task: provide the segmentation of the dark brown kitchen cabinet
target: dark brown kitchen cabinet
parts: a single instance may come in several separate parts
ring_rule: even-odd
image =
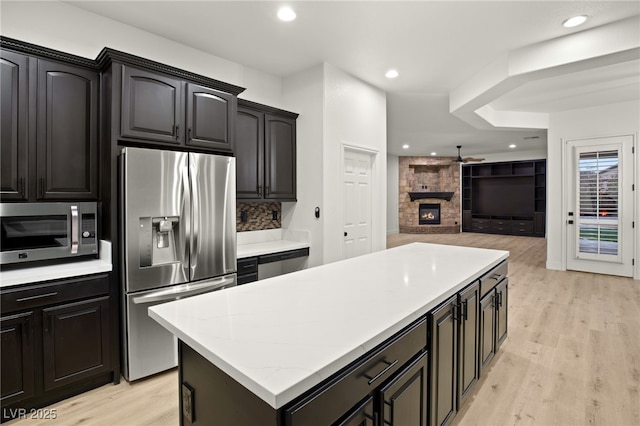
[[[0,172],[0,194],[3,201],[27,201],[28,169],[28,66],[29,60],[28,56],[4,50],[0,50],[0,93],[2,93],[0,111],[0,159],[1,163]]]
[[[270,114],[265,114],[265,188],[264,197],[268,199],[289,200],[295,200],[296,196],[296,120]]]
[[[495,326],[496,322],[495,299],[494,293],[493,291],[481,299],[480,304],[480,325],[479,329],[480,335],[480,345],[479,364],[480,372],[486,367],[493,358],[495,354]]]
[[[27,56],[8,51],[2,51],[2,185],[1,196],[3,201],[86,200],[98,200],[98,155],[99,73],[90,69]]]
[[[357,406],[342,420],[337,422],[334,426],[377,426],[374,410],[373,396],[370,396]]]
[[[508,295],[508,277],[496,286],[496,337],[496,352],[507,336],[507,327],[508,321],[507,317]]]
[[[183,114],[183,82],[178,79],[123,65],[122,88],[121,131],[122,136],[159,142],[168,144],[179,145],[185,143],[181,127]]]
[[[458,358],[457,375],[458,380],[457,387],[457,409],[460,409],[477,381],[478,375],[478,358],[479,342],[478,313],[480,288],[478,283],[476,282],[459,293],[459,307],[460,311],[459,320]]]
[[[424,352],[380,389],[380,412],[381,420],[380,424],[392,426],[403,426],[407,425],[418,426],[428,426],[427,398],[428,386],[428,353]]]
[[[37,163],[36,174],[38,187],[37,198],[47,200],[92,200],[98,198],[98,150],[99,74],[95,71],[44,60],[38,60],[37,115],[36,119]]]
[[[479,377],[483,370],[487,367],[497,352],[500,346],[507,337],[508,319],[507,315],[508,303],[508,278],[501,276],[497,285],[489,289],[482,298],[480,302],[480,330]]]
[[[109,274],[100,274],[21,286],[3,288],[0,293],[1,309],[4,315],[0,319],[2,330],[2,349],[1,356],[3,421],[19,412],[13,408],[29,409],[41,407],[106,383],[119,381],[114,372],[113,346],[117,335],[112,328],[113,316],[109,291]]]
[[[33,396],[35,391],[34,370],[34,360],[35,354],[33,340],[34,336],[33,311],[29,311],[18,314],[8,315],[0,318],[0,325],[1,347],[0,355],[1,377],[0,383],[1,391],[0,399],[2,406],[18,402]]]
[[[124,65],[122,75],[121,137],[134,139],[139,142],[151,142],[163,145],[188,146],[212,151],[233,152],[236,108],[236,96],[232,94],[165,75]]]
[[[80,301],[44,309],[43,314],[43,338],[44,390],[48,391],[109,370],[110,366],[110,333],[109,304],[108,295],[98,298]]]
[[[458,328],[457,320],[458,310],[458,299],[457,295],[444,302],[439,308],[429,314],[430,325],[431,349],[430,369],[431,373],[430,396],[430,425],[435,426],[442,426],[450,423],[457,412],[456,393],[457,344]]]
[[[187,130],[186,145],[210,149],[212,150],[233,152],[235,135],[234,116],[237,108],[236,99],[234,95],[217,90],[194,84],[187,84],[187,95],[186,116]]]
[[[284,201],[296,201],[296,114],[268,107],[240,99],[236,123],[236,138],[237,198],[247,201],[275,200]]]

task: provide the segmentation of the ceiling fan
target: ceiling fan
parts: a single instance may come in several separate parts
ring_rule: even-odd
[[[456,162],[460,163],[475,162],[480,162],[486,160],[483,158],[476,158],[470,157],[462,158],[461,155],[460,151],[462,146],[458,144],[457,148],[458,152],[457,158],[453,161]]]

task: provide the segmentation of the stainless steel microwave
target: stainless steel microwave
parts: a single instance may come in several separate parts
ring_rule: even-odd
[[[56,202],[54,203],[0,203],[0,264],[5,265],[25,262],[77,257],[98,254],[98,233],[97,202]]]

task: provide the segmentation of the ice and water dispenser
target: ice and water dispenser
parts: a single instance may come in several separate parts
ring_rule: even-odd
[[[140,259],[140,267],[147,267],[164,264],[181,262],[180,253],[178,245],[180,241],[180,235],[179,217],[142,217],[140,220],[139,235]]]

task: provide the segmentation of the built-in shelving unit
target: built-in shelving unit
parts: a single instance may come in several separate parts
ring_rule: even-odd
[[[532,236],[545,236],[546,195],[546,159],[536,160],[462,165],[462,231]]]

